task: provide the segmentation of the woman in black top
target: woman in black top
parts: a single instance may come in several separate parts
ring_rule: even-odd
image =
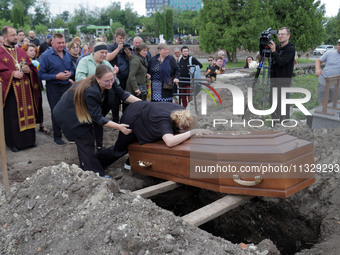
[[[193,135],[200,134],[207,134],[212,132],[208,130],[196,129],[189,131],[192,127],[196,126],[197,122],[196,116],[191,115],[190,111],[179,105],[167,102],[149,102],[142,101],[129,105],[124,112],[121,121],[129,125],[133,132],[126,136],[120,132],[117,140],[114,146],[98,152],[97,156],[104,169],[124,155],[128,152],[128,145],[136,141],[142,144],[155,142],[162,139],[169,148],[177,145],[188,139]],[[178,130],[187,131],[187,132],[176,133]]]
[[[133,103],[140,100],[122,89],[115,81],[115,76],[110,67],[103,64],[98,66],[95,74],[74,84],[62,97],[54,109],[53,113],[57,122],[60,126],[64,134],[68,140],[75,141],[77,147],[80,166],[83,170],[91,170],[99,173],[102,177],[104,173],[103,169],[95,155],[94,141],[95,142],[93,123],[121,131],[122,134],[127,135],[133,131],[125,124],[119,124],[109,120],[105,117],[114,104],[115,95],[118,95],[124,102]]]

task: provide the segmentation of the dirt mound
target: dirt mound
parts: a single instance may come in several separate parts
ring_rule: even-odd
[[[43,168],[23,182],[12,186],[6,202],[3,191],[0,202],[0,230],[1,254],[39,254],[88,254],[256,254],[257,246],[247,246],[253,251],[249,253],[238,246],[187,224],[170,212],[162,209],[149,200],[144,199],[125,190],[120,190],[116,182],[111,179],[104,179],[91,172],[84,172],[75,165],[70,166],[64,163],[55,166]]]

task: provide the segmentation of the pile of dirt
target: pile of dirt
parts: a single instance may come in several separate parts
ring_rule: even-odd
[[[318,254],[340,254],[340,183],[339,179],[340,129],[311,130],[303,122],[294,128],[286,128],[279,125],[272,127],[261,126],[260,130],[282,131],[294,136],[314,143],[315,164],[323,170],[316,172],[316,183],[286,199],[258,197],[202,226],[203,230],[189,225],[177,217],[189,212],[183,209],[195,208],[220,198],[222,194],[189,187],[172,192],[152,201],[135,195],[131,191],[161,182],[161,180],[123,170],[124,157],[108,168],[107,173],[114,177],[111,181],[100,177],[91,172],[84,172],[77,167],[78,161],[76,147],[73,143],[60,146],[53,144],[53,137],[37,133],[37,147],[15,153],[7,150],[7,158],[11,190],[7,195],[7,200],[2,186],[0,184],[0,254],[8,255],[17,254],[182,254],[279,254],[278,247],[282,254],[299,254],[303,255]],[[213,129],[211,119],[217,117],[232,118],[230,94],[220,87],[218,81],[214,86],[222,97],[223,107],[217,109],[214,103],[208,102],[209,117],[200,123],[202,127]],[[119,132],[105,128],[104,139],[104,147],[112,146]],[[253,77],[240,77],[230,82],[236,86],[245,87],[244,83],[251,84]],[[50,117],[48,109],[45,116],[45,125],[51,129]],[[231,130],[229,126],[219,126],[218,130]],[[234,129],[240,130],[239,125]]]
[[[160,208],[152,202],[135,195],[126,190],[120,190],[118,185],[114,180],[104,179],[91,172],[84,172],[75,165],[70,166],[64,162],[56,166],[42,168],[35,174],[23,182],[12,185],[6,201],[3,190],[1,194],[0,207],[0,230],[1,254],[56,254],[267,254],[266,249],[262,253],[255,245],[248,245],[245,251],[239,246],[187,224],[170,212]]]

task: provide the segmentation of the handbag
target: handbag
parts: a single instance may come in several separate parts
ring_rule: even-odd
[[[173,85],[174,87],[173,82],[174,78],[172,77],[170,77],[168,83],[164,82],[163,83],[162,88],[165,89],[169,90],[173,90]]]

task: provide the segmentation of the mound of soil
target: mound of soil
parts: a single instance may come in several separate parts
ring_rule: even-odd
[[[126,190],[120,190],[117,183],[111,179],[104,179],[91,172],[84,172],[75,165],[70,166],[64,162],[56,166],[43,168],[23,182],[12,186],[6,200],[3,191],[0,202],[0,230],[1,254],[61,254],[245,254],[244,250],[239,246],[187,224],[170,212],[160,208],[152,202],[135,195]],[[253,251],[257,250],[254,245]]]
[[[258,197],[202,226],[202,230],[187,224],[178,217],[188,213],[188,208],[193,209],[220,198],[222,194],[186,187],[151,200],[141,198],[130,192],[163,181],[158,179],[123,170],[125,157],[113,164],[106,172],[114,177],[110,180],[99,177],[91,172],[84,172],[77,167],[78,161],[76,147],[73,143],[60,146],[53,143],[53,137],[37,132],[37,147],[14,153],[7,149],[7,158],[11,190],[6,195],[0,184],[0,254],[8,255],[17,254],[180,254],[287,254],[325,254],[336,255],[340,253],[340,190],[339,171],[331,171],[331,167],[340,164],[340,129],[311,130],[304,123],[300,123],[296,128],[287,128],[276,126],[267,130],[279,130],[314,143],[316,164],[323,167],[324,171],[316,172],[316,183],[286,199],[268,198]],[[105,128],[104,139],[104,147],[112,145],[119,133]],[[51,130],[49,110],[45,101],[45,126]],[[212,129],[211,122],[202,122],[203,127]],[[215,110],[213,114],[217,116],[221,113]],[[227,98],[222,98],[223,102],[228,102]],[[224,113],[227,108],[221,108]]]

